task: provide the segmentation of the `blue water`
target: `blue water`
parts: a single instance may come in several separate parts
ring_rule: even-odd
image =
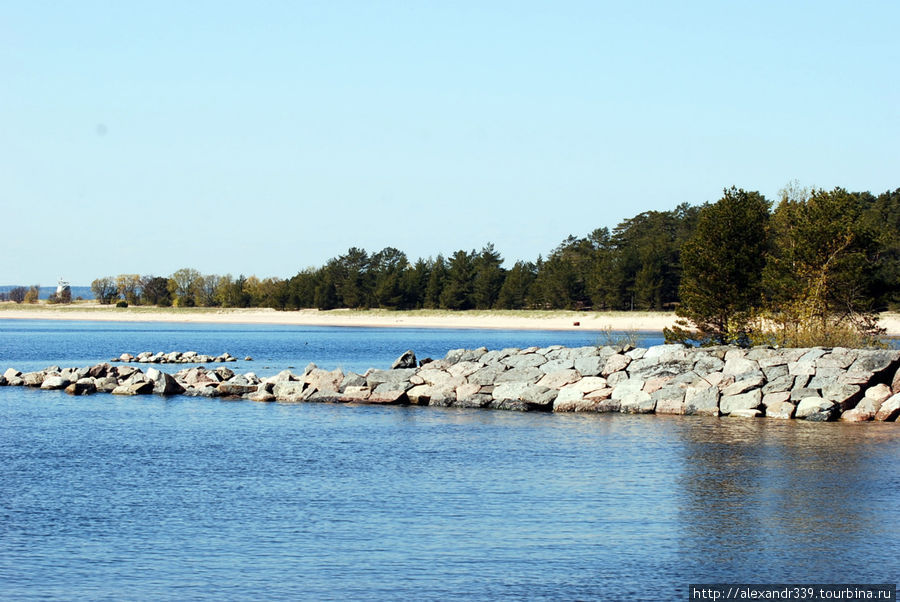
[[[0,320],[0,368],[14,367],[22,371],[46,368],[49,362],[65,367],[89,365],[118,356],[125,352],[190,351],[213,355],[227,352],[241,359],[250,355],[254,361],[230,365],[231,369],[270,374],[292,365],[301,370],[310,362],[329,370],[339,367],[345,370],[365,371],[368,367],[389,368],[392,362],[407,349],[414,349],[419,359],[443,357],[449,349],[486,347],[490,349],[553,345],[582,346],[602,343],[603,337],[594,331],[542,331],[387,328],[149,323],[80,322],[29,320]],[[639,333],[643,345],[662,343],[661,333]]]
[[[896,518],[900,489],[900,429],[896,424],[860,425],[682,417],[529,414],[479,410],[259,403],[179,397],[70,397],[62,393],[0,387],[0,599],[392,599],[458,600],[685,599],[688,582],[896,583],[900,574],[900,527]],[[408,347],[437,356],[452,347],[542,345],[570,334],[476,332],[309,329],[238,327],[0,323],[0,369],[26,362],[67,365],[78,359],[95,361],[126,351],[184,349],[261,356],[247,367],[298,365],[316,359],[305,343],[329,350],[323,366],[392,359]]]

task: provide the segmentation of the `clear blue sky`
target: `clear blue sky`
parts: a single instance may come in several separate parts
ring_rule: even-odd
[[[394,245],[414,259],[493,243],[509,264],[547,254],[569,234],[580,236],[644,211],[717,200],[726,185],[758,190],[772,200],[790,179],[811,186],[880,192],[900,186],[900,1],[874,2],[482,2],[302,2],[93,2],[0,1],[0,213],[2,220],[0,284],[53,284],[60,275],[77,284],[120,273],[168,275],[183,266],[209,273],[287,277],[356,246],[372,251]]]

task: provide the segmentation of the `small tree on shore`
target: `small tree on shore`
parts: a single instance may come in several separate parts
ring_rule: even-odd
[[[771,221],[773,248],[764,272],[767,299],[765,316],[775,329],[766,328],[769,341],[788,346],[864,346],[875,344],[882,331],[877,326],[877,317],[871,305],[873,282],[879,247],[878,242],[880,224],[867,223],[863,218],[864,206],[860,196],[838,188],[831,191],[816,189],[792,196],[786,188]]]
[[[679,341],[693,339],[703,343],[746,344],[752,313],[762,300],[762,274],[768,246],[767,227],[769,216],[769,202],[759,193],[733,188],[725,190],[719,201],[700,210],[696,231],[682,249],[681,258],[683,271],[679,293],[681,302],[676,312],[681,319],[677,328],[665,330],[666,340]]]
[[[96,300],[101,304],[107,305],[111,303],[117,294],[117,289],[115,281],[109,277],[102,277],[94,280],[91,284],[91,290]]]
[[[19,304],[24,303],[27,292],[26,287],[19,286],[10,290],[9,295],[9,300]]]
[[[24,302],[30,304],[35,304],[39,302],[40,285],[32,285],[29,289],[25,295]]]

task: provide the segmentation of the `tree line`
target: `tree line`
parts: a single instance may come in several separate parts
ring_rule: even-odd
[[[682,248],[682,276],[677,313],[682,319],[677,327],[666,331],[667,340],[738,344],[775,344],[788,346],[839,345],[865,346],[876,344],[883,331],[877,325],[877,311],[896,305],[900,282],[900,189],[874,197],[867,193],[852,193],[840,188],[829,191],[788,186],[774,210],[761,194],[733,188],[725,191],[721,200],[700,210],[695,231]]]
[[[728,262],[756,275],[752,283],[734,285],[755,300],[750,305],[760,307],[763,299],[781,303],[800,294],[796,288],[815,279],[828,291],[821,296],[832,309],[853,299],[853,308],[885,309],[900,302],[900,189],[877,195],[865,192],[806,190],[791,184],[774,206],[759,193],[728,189],[716,203],[693,206],[684,203],[669,211],[645,211],[618,224],[614,229],[600,228],[583,237],[569,236],[546,256],[505,267],[502,256],[490,242],[479,250],[459,250],[449,255],[412,260],[392,246],[373,253],[356,247],[318,267],[308,268],[287,279],[207,274],[185,267],[168,276],[125,274],[97,279],[91,284],[95,297],[102,303],[124,301],[130,304],[239,307],[270,307],[281,310],[307,308],[470,309],[668,310],[684,304],[699,284],[683,280],[685,270],[709,274],[707,286],[716,288],[717,266]],[[726,215],[710,226],[701,217],[734,196],[754,199],[757,213],[756,246],[744,248],[736,231],[725,226],[741,223],[737,215]],[[713,247],[696,236],[712,236],[717,229],[722,236],[720,256],[703,255]]]

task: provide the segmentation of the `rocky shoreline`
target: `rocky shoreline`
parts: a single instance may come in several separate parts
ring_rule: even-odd
[[[237,374],[225,367],[210,369],[198,365],[169,374],[152,367],[143,372],[139,367],[104,363],[82,368],[50,367],[42,371],[23,373],[11,368],[0,376],[0,385],[25,386],[80,395],[104,392],[120,395],[186,395],[270,402],[318,402],[480,408],[521,411],[596,412],[722,416],[823,421],[896,421],[900,412],[900,351],[835,348],[788,349],[715,347],[698,349],[676,345],[663,345],[647,348],[615,347],[564,347],[452,350],[442,359],[417,361],[412,350],[403,354],[389,370],[370,369],[363,374],[322,370],[311,363],[300,375],[287,371],[262,379],[252,372]],[[149,363],[160,354],[132,357],[132,361]]]

